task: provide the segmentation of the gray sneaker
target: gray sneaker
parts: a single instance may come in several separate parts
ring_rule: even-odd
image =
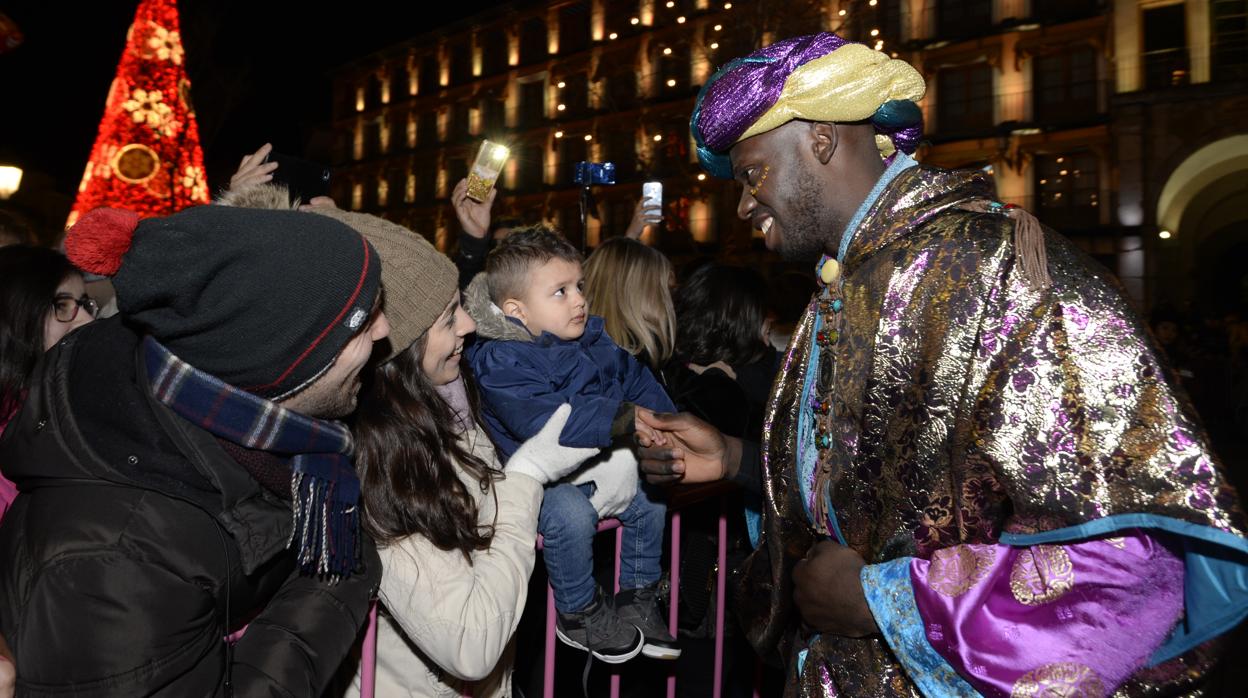
[[[615,608],[619,616],[624,622],[633,624],[641,630],[645,639],[642,652],[645,656],[658,659],[673,660],[680,657],[681,649],[678,642],[670,633],[657,604],[657,582],[649,586],[633,590],[622,590],[615,596]]]
[[[641,631],[635,626],[622,620],[606,601],[602,592],[599,588],[592,603],[581,612],[568,614],[558,613],[556,621],[556,635],[563,643],[580,650],[590,652],[593,657],[610,664],[619,664],[634,658],[643,651],[644,638]]]

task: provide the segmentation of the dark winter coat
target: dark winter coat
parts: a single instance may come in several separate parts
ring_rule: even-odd
[[[468,294],[468,308],[477,324],[477,336],[465,353],[482,397],[484,422],[502,457],[508,459],[524,440],[537,433],[560,404],[570,403],[573,409],[559,441],[565,446],[606,448],[611,445],[613,420],[625,402],[662,412],[673,412],[675,407],[652,373],[606,334],[601,316],[589,316],[581,338],[565,341],[547,332],[534,337],[517,321],[507,318],[480,297],[480,286],[474,283]]]
[[[115,319],[97,322],[76,331],[51,350],[34,374],[28,400],[0,443],[0,463],[22,491],[0,526],[0,628],[16,656],[19,695],[201,696],[222,694],[229,675],[236,695],[319,696],[355,641],[381,573],[374,547],[366,545],[366,570],[333,586],[298,574],[287,546],[292,519],[290,505],[256,482],[208,433],[183,420],[154,398],[138,359],[139,337]],[[250,620],[246,634],[229,652],[222,637]]]

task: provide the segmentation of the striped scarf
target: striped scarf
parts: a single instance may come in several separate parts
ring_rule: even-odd
[[[185,363],[149,335],[143,340],[142,356],[154,396],[184,419],[222,439],[246,447],[290,458],[293,525],[287,547],[296,549],[298,563],[305,574],[322,576],[334,583],[355,570],[359,561],[360,541],[359,499],[361,486],[351,461],[352,443],[350,432],[342,424],[308,417],[230,385]]]

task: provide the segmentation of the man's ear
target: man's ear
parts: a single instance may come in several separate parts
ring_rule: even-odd
[[[812,122],[810,126],[811,146],[815,158],[822,164],[828,164],[835,152],[839,144],[839,131],[835,123],[827,122]]]
[[[526,317],[523,303],[517,299],[509,298],[502,303],[501,308],[506,316],[515,318],[519,320],[523,323],[526,322]]]

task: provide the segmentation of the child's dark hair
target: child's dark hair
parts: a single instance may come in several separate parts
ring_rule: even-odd
[[[579,264],[583,262],[581,253],[556,230],[543,223],[515,229],[488,254],[485,267],[491,300],[496,304],[500,304],[508,298],[521,298],[527,286],[529,273],[533,268],[552,259],[560,259]]]

